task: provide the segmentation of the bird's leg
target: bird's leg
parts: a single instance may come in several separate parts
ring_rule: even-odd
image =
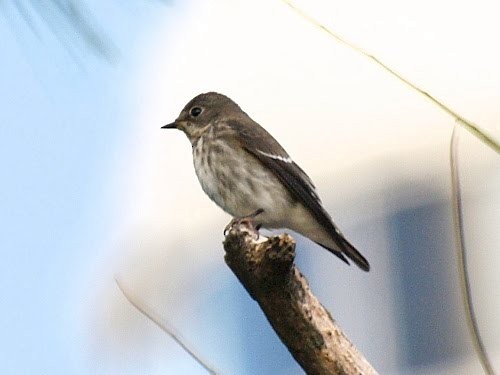
[[[264,209],[260,208],[254,212],[246,216],[241,217],[233,218],[227,226],[225,227],[224,232],[224,236],[230,231],[233,225],[237,224],[241,224],[243,223],[255,228],[256,232],[257,230],[257,236],[259,230],[261,226],[261,224],[257,224],[256,226],[253,225],[254,219],[259,215],[264,212]]]

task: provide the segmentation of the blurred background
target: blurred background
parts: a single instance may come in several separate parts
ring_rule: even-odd
[[[174,120],[187,101],[201,92],[218,91],[231,97],[254,119],[271,132],[313,179],[328,211],[345,234],[372,263],[370,274],[344,264],[298,234],[297,262],[314,291],[356,345],[381,374],[478,374],[482,372],[468,335],[461,302],[452,220],[448,148],[454,121],[420,95],[411,91],[372,63],[311,26],[280,1],[168,1],[140,0],[116,3],[93,0],[9,1],[0,2],[0,37],[2,52],[0,75],[0,255],[0,373],[9,374],[205,374],[204,370],[125,300],[115,284],[115,277],[150,309],[160,315],[223,374],[302,374],[255,304],[223,262],[223,229],[230,219],[203,194],[193,171],[189,142],[181,132],[160,130],[160,126]],[[317,1],[294,3],[354,43],[359,44],[500,140],[500,67],[498,3],[485,0],[473,2]],[[500,230],[500,162],[497,154],[466,132],[461,130],[459,154],[464,203],[466,238],[474,304],[483,338],[496,370],[500,369]]]

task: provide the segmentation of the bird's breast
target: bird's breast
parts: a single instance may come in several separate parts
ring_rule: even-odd
[[[221,193],[221,189],[219,181],[217,179],[218,172],[214,165],[218,158],[214,154],[214,147],[218,150],[219,145],[212,144],[215,140],[205,140],[204,137],[200,137],[197,142],[193,147],[193,161],[196,174],[204,192],[216,203],[220,206],[224,208],[224,200]]]
[[[234,217],[242,217],[250,214],[260,208],[264,209],[264,213],[258,216],[258,220],[266,227],[280,227],[289,210],[292,200],[289,194],[271,171],[266,168],[254,157],[242,148],[232,143],[219,138],[201,137],[193,147],[193,162],[196,173],[203,190],[217,205]]]

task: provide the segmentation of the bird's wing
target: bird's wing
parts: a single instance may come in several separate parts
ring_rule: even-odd
[[[333,223],[329,215],[322,206],[321,201],[311,180],[307,175],[290,157],[280,144],[264,129],[255,123],[250,127],[244,126],[243,128],[240,121],[236,121],[228,124],[238,132],[243,148],[259,160],[264,165],[271,170],[274,174],[288,190],[295,199],[299,201],[310,211],[313,216],[332,236],[342,250],[342,235]]]
[[[365,270],[369,270],[369,265],[365,258],[350,244],[333,222],[331,218],[323,207],[314,185],[311,180],[307,175],[290,157],[280,144],[264,129],[254,122],[249,126],[243,126],[241,121],[230,122],[229,125],[238,132],[240,141],[244,149],[254,156],[265,166],[270,169],[286,188],[295,199],[304,205],[318,222],[329,234],[338,247],[338,249],[329,248],[322,244],[319,244],[328,249],[346,263],[349,264],[342,252],[355,262],[361,268]]]

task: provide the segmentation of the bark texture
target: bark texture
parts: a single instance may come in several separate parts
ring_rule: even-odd
[[[240,221],[229,225],[224,243],[225,261],[255,301],[257,301],[273,328],[292,355],[307,374],[348,374],[364,374],[369,375],[377,373],[359,351],[355,348],[319,301],[312,293],[305,278],[294,264],[295,252],[295,241],[287,234],[268,238],[260,237],[250,221]]]

